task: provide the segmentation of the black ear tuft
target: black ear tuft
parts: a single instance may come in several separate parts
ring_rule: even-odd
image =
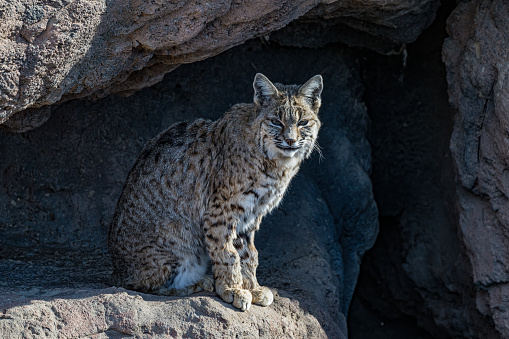
[[[298,89],[298,94],[306,99],[306,100],[313,108],[318,109],[321,104],[321,95],[323,88],[323,80],[321,75],[316,75],[309,80],[303,85]]]
[[[260,73],[256,73],[253,84],[254,90],[254,103],[260,105],[271,96],[275,96],[278,92],[276,88],[268,78]]]

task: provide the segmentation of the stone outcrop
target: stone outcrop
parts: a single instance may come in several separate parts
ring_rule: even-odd
[[[403,52],[406,44],[414,42],[417,38],[434,20],[436,11],[440,4],[438,0],[409,1],[405,0],[387,1],[371,1],[333,1],[321,3],[297,20],[292,22],[281,31],[271,35],[271,39],[286,45],[301,47],[319,47],[332,42],[341,42],[354,47],[360,47],[390,55],[399,54]]]
[[[182,1],[175,2],[113,1],[78,0],[74,1],[42,1],[34,3],[17,0],[0,6],[0,125],[7,129],[20,132],[39,126],[47,120],[50,114],[46,106],[76,98],[101,98],[110,93],[129,94],[160,81],[164,75],[180,65],[205,59],[255,37],[265,36],[307,13],[304,21],[327,26],[327,32],[316,36],[340,36],[339,40],[355,45],[358,40],[362,46],[387,52],[413,40],[433,19],[439,0],[416,1],[412,0],[388,1],[356,0],[322,2],[318,0],[237,2],[227,1],[220,2]],[[333,29],[342,26],[342,33],[338,35]],[[24,115],[13,118],[14,113],[25,111]],[[300,23],[295,27],[307,27]]]
[[[346,339],[346,335],[337,328],[328,327],[328,333],[324,330],[315,316],[302,308],[298,301],[278,296],[271,307],[266,308],[254,306],[247,312],[240,312],[211,294],[202,294],[186,298],[171,298],[140,294],[116,288],[94,289],[81,290],[63,289],[45,291],[43,296],[29,293],[12,295],[0,289],[2,296],[1,304],[3,312],[0,316],[0,332],[3,338],[112,338],[129,336],[140,337],[158,336],[176,338],[330,338]],[[323,319],[331,324],[331,319]]]
[[[459,200],[460,214],[459,223],[460,233],[472,266],[473,284],[475,288],[477,309],[492,320],[496,329],[502,337],[509,337],[509,304],[507,298],[509,291],[509,159],[508,135],[509,127],[509,88],[508,84],[509,58],[509,38],[507,34],[509,30],[509,3],[502,0],[461,2],[448,19],[448,30],[450,37],[444,42],[443,59],[446,65],[450,102],[457,111],[451,143],[451,147],[458,173],[457,193]]]
[[[351,69],[347,50],[336,45],[321,50],[322,60],[316,60],[316,51],[265,45],[258,41],[252,41],[206,61],[181,66],[162,82],[126,98],[111,96],[95,101],[77,100],[64,103],[56,108],[46,124],[29,132],[14,134],[0,130],[0,144],[3,160],[0,164],[0,210],[5,211],[0,217],[0,301],[8,294],[17,301],[15,306],[0,304],[13,319],[0,319],[0,332],[23,328],[29,331],[30,324],[22,315],[46,313],[50,330],[59,324],[75,335],[75,322],[88,319],[90,325],[79,334],[116,331],[132,333],[164,331],[199,331],[220,337],[238,330],[234,322],[244,320],[246,336],[260,330],[260,337],[295,336],[345,338],[346,316],[356,282],[362,255],[374,242],[378,229],[378,215],[368,174],[371,169],[371,150],[366,138],[369,123],[359,78]],[[323,107],[320,114],[323,125],[319,140],[324,158],[317,153],[307,161],[278,209],[264,220],[255,240],[260,257],[259,282],[276,289],[282,297],[267,309],[255,307],[253,313],[238,313],[211,294],[177,300],[152,297],[133,293],[107,287],[106,283],[111,267],[106,250],[107,228],[128,171],[146,141],[174,122],[202,117],[215,119],[234,103],[252,101],[252,83],[255,72],[262,72],[275,82],[300,83],[327,67],[332,66],[324,75]],[[203,314],[203,323],[194,325],[192,316],[175,329],[176,319],[155,324],[157,316],[175,312]],[[62,308],[75,310],[79,317],[67,320],[61,313]],[[45,324],[37,321],[32,326],[43,334]],[[220,321],[223,317],[229,325],[225,329]],[[218,327],[217,332],[207,332],[211,327]]]

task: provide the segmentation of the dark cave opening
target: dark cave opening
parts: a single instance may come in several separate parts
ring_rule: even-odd
[[[442,287],[448,284],[433,275],[433,270],[452,270],[466,275],[468,263],[459,244],[457,227],[458,212],[456,207],[454,167],[449,147],[453,124],[453,112],[448,101],[445,67],[441,59],[442,44],[447,35],[445,27],[446,20],[456,5],[450,1],[442,4],[432,25],[413,43],[408,45],[400,56],[383,56],[369,52],[360,57],[360,72],[365,91],[364,98],[371,121],[371,128],[368,138],[372,147],[373,161],[372,181],[374,193],[380,213],[380,232],[374,247],[368,251],[364,257],[349,316],[349,333],[352,338],[392,338],[396,337],[419,338],[447,338],[451,334],[433,316],[432,310],[447,305],[439,299],[449,299],[448,307],[461,306],[462,300],[454,297],[454,292]],[[371,319],[368,323],[356,326],[361,321],[361,317]]]

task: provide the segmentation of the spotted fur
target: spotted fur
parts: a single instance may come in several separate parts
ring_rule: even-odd
[[[110,227],[109,246],[114,268],[112,283],[127,288],[156,294],[183,295],[202,290],[214,290],[225,301],[242,310],[248,310],[252,302],[266,306],[273,301],[272,291],[258,284],[256,277],[258,254],[254,244],[254,237],[263,217],[279,204],[291,179],[297,172],[302,161],[312,153],[320,126],[318,111],[321,103],[322,79],[318,74],[302,86],[273,84],[263,74],[257,74],[254,80],[254,104],[236,104],[217,121],[199,119],[193,122],[176,123],[147,143],[128,176]],[[205,275],[209,259],[212,263],[213,280]]]

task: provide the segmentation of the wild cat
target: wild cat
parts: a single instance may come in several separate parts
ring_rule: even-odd
[[[318,117],[323,81],[320,75],[314,76],[302,86],[275,84],[259,72],[254,79],[254,102],[250,104],[236,104],[217,121],[199,119],[193,122],[178,122],[148,142],[129,174],[115,212],[109,231],[109,248],[113,263],[112,284],[130,289],[162,295],[185,295],[203,290],[214,291],[226,302],[244,311],[250,308],[251,303],[267,306],[273,302],[273,295],[269,288],[260,286],[257,281],[258,253],[254,245],[254,236],[264,216],[279,204],[291,180],[297,172],[303,160],[309,157],[315,147],[321,123]],[[205,274],[210,260],[214,279]]]

